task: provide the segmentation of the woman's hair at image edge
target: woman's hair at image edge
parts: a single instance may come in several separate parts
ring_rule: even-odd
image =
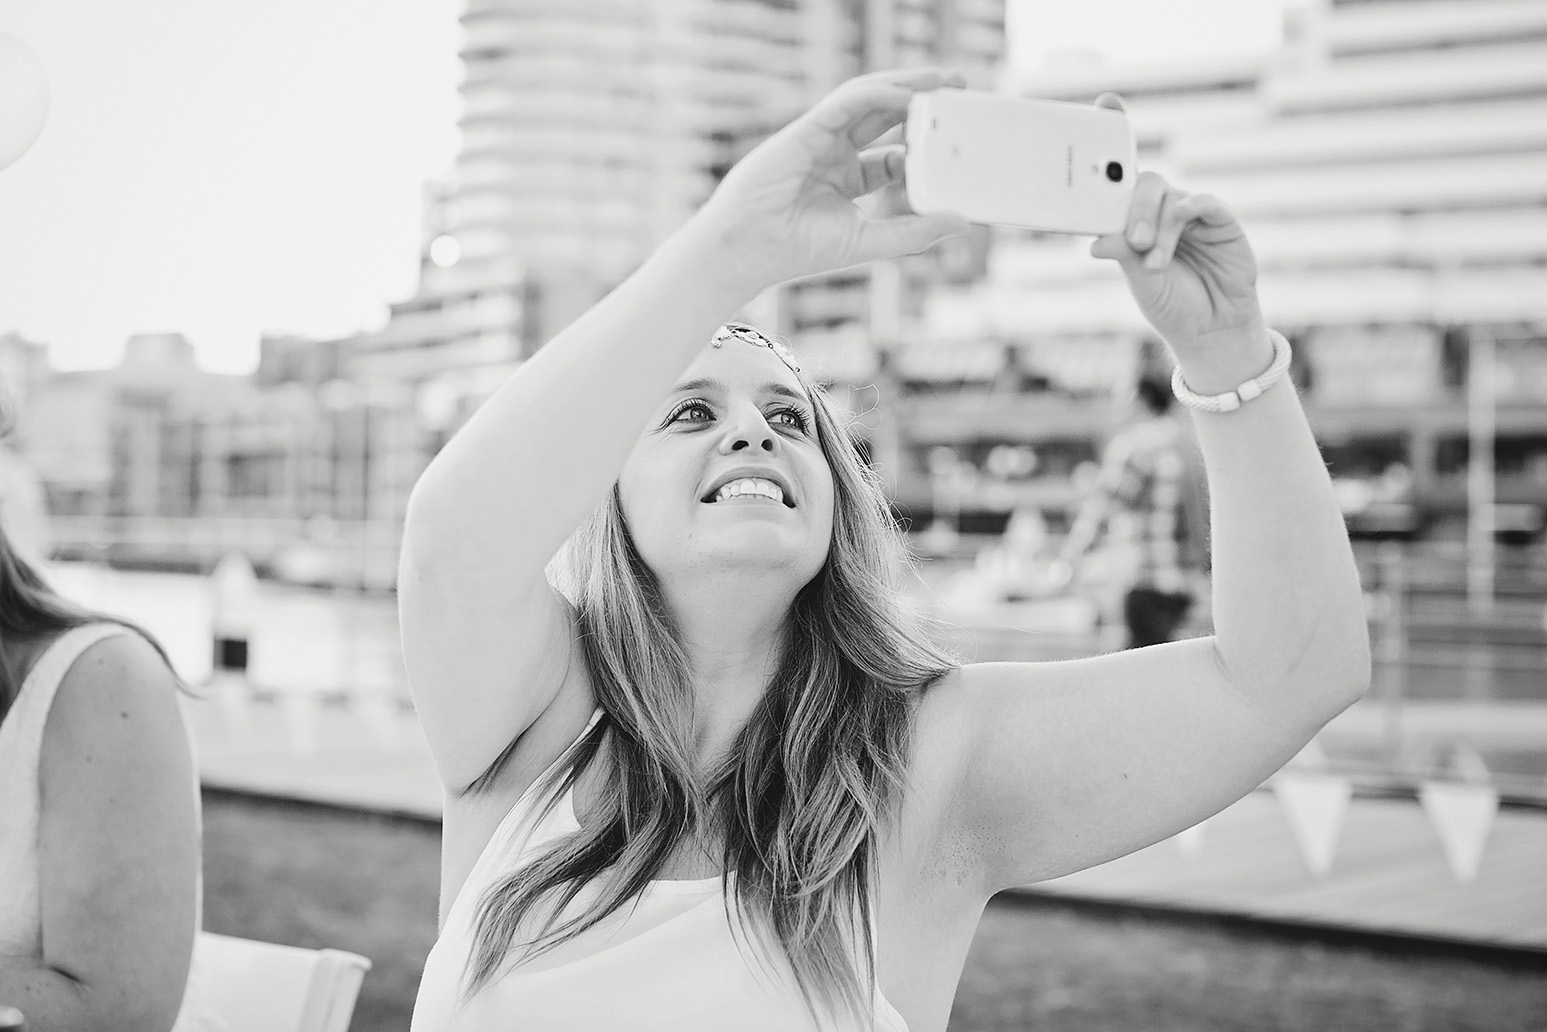
[[[603,717],[565,756],[542,787],[552,804],[592,763],[601,765],[602,795],[587,824],[490,888],[481,901],[464,986],[465,997],[490,982],[513,954],[530,960],[575,937],[639,895],[682,839],[701,829],[722,837],[724,870],[734,872],[732,905],[771,941],[783,949],[813,1013],[870,1015],[875,953],[869,920],[877,838],[893,811],[903,781],[914,700],[958,662],[930,641],[929,624],[903,597],[899,583],[912,558],[873,470],[861,462],[852,437],[818,384],[798,373],[812,400],[818,438],[835,480],[833,532],[825,565],[794,601],[773,679],[718,770],[699,772],[694,761],[693,703],[686,656],[655,579],[631,541],[617,487],[557,555],[549,570],[576,609],[578,631]],[[580,913],[559,922],[556,917],[593,880],[600,892]],[[486,790],[509,754],[509,749],[469,791]]]
[[[4,532],[0,527],[0,640],[30,639],[98,622],[117,623],[144,637],[156,650],[172,671],[172,665],[160,643],[140,626],[124,618],[95,612],[70,602],[52,589],[30,563],[15,552]],[[22,671],[11,669],[11,658],[0,648],[0,716],[8,711],[21,687],[19,681]]]
[[[51,589],[36,570],[14,550],[2,526],[0,526],[0,641],[33,638],[96,622],[116,622],[143,636],[159,653],[169,670],[173,669],[164,649],[156,639],[138,625],[119,617],[96,613],[71,603]],[[21,687],[18,678],[23,672],[11,669],[11,658],[0,648],[0,718],[7,713]],[[0,379],[0,441],[9,436],[14,424],[15,405],[7,385]]]

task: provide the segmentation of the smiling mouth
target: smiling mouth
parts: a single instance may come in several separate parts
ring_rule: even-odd
[[[711,495],[706,496],[702,501],[712,504],[741,500],[751,500],[766,501],[781,504],[788,508],[794,508],[793,503],[787,500],[783,489],[773,481],[756,477],[735,479],[722,486]]]

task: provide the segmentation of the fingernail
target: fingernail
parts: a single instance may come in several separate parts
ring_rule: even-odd
[[[1147,246],[1151,241],[1153,231],[1151,226],[1146,222],[1139,222],[1134,227],[1131,235],[1133,243],[1137,246]]]
[[[1144,264],[1149,270],[1158,270],[1164,267],[1167,263],[1167,256],[1157,250],[1151,252],[1146,256]]]

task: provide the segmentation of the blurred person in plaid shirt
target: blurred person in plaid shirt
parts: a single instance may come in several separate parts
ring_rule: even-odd
[[[1173,397],[1168,376],[1151,367],[1137,380],[1135,402],[1141,418],[1117,431],[1106,445],[1095,483],[1079,509],[1053,568],[1055,581],[1067,583],[1077,576],[1084,559],[1101,545],[1125,572],[1128,586],[1122,601],[1128,649],[1174,640],[1197,599],[1208,595],[1202,588],[1208,564],[1207,505],[1196,445],[1186,425],[1171,415]]]

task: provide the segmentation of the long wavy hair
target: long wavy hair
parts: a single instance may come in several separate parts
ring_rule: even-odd
[[[634,546],[617,487],[556,555],[549,573],[574,606],[585,659],[603,716],[566,754],[539,790],[553,803],[594,765],[604,788],[582,827],[491,886],[480,902],[463,989],[465,999],[490,982],[508,962],[531,960],[584,932],[642,893],[679,843],[698,835],[721,844],[728,902],[757,940],[752,946],[762,964],[771,945],[783,951],[815,1020],[847,1013],[867,1028],[873,1008],[875,947],[870,922],[878,839],[893,816],[903,782],[915,701],[958,661],[932,642],[928,620],[906,601],[899,582],[913,561],[874,471],[861,461],[852,435],[819,384],[797,372],[812,401],[818,438],[834,480],[834,521],[828,555],[819,573],[799,591],[788,614],[774,672],[759,704],[715,770],[695,763],[693,697],[685,651],[656,579]],[[560,920],[559,915],[592,882],[598,893],[579,913]],[[472,788],[478,792],[492,783],[503,757]]]

